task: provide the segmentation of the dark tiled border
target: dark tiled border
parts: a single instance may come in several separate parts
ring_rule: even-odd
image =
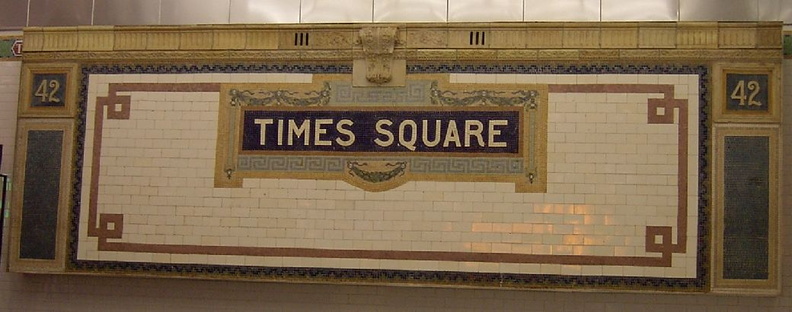
[[[707,289],[708,266],[709,182],[709,89],[710,69],[704,65],[634,65],[612,64],[526,64],[504,65],[469,64],[464,65],[410,64],[407,73],[495,73],[518,74],[694,74],[699,76],[700,101],[699,122],[699,188],[697,274],[696,278],[667,278],[553,275],[547,274],[514,274],[389,270],[304,268],[294,267],[263,267],[92,261],[77,259],[80,202],[81,170],[75,170],[74,188],[70,235],[69,270],[76,272],[111,273],[139,273],[147,275],[171,275],[243,279],[306,281],[318,282],[403,283],[461,286],[540,288],[585,288],[682,291],[702,291]],[[92,74],[120,74],[127,73],[150,74],[185,73],[352,73],[349,65],[322,65],[234,64],[208,65],[90,65],[82,67],[78,130],[76,146],[75,168],[82,168],[84,147],[88,77]]]

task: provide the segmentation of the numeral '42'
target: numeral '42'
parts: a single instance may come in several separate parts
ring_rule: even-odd
[[[41,103],[48,103],[52,102],[57,103],[61,101],[56,95],[60,87],[60,83],[56,80],[50,80],[44,79],[39,85],[35,91],[34,95],[41,98]]]
[[[739,100],[739,106],[760,106],[764,105],[760,102],[755,100],[755,98],[760,91],[760,85],[758,81],[752,80],[748,81],[746,85],[746,80],[739,80],[739,81],[733,90],[730,96],[731,100]],[[751,94],[746,95],[746,88]]]

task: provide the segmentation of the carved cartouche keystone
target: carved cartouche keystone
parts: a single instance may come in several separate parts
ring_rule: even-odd
[[[382,84],[390,82],[393,78],[392,67],[394,55],[394,48],[397,42],[397,27],[366,27],[359,30],[359,39],[358,43],[362,46],[366,62],[366,78],[369,82],[377,84]]]

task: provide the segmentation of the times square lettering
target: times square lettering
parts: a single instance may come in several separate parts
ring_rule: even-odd
[[[477,111],[408,111],[404,112],[370,111],[349,112],[345,111],[311,111],[307,112],[250,110],[245,112],[242,151],[328,151],[371,152],[465,152],[515,153],[519,151],[519,112],[512,110],[475,112]]]

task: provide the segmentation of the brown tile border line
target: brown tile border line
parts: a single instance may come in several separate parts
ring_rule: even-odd
[[[687,220],[688,208],[687,204],[688,184],[687,174],[688,170],[688,105],[687,100],[680,100],[674,99],[674,85],[659,85],[601,84],[582,84],[578,85],[550,85],[548,91],[562,93],[663,93],[663,99],[648,99],[648,124],[674,124],[674,108],[679,109],[678,138],[678,180],[677,243],[670,245],[670,227],[647,226],[647,251],[651,251],[649,241],[654,238],[650,233],[656,235],[662,232],[668,231],[668,236],[663,238],[663,243],[668,243],[674,252],[681,253],[686,252],[687,234]],[[659,108],[664,108],[664,114],[659,113]]]
[[[107,106],[107,118],[127,120],[130,116],[131,102],[131,96],[119,96],[116,92],[220,92],[220,83],[122,83],[120,84],[109,84],[108,97],[97,97],[95,109],[94,130],[99,135],[94,135],[93,142],[92,167],[89,199],[88,224],[97,225],[98,185],[101,163],[101,151],[103,127],[105,112]],[[110,231],[93,226],[88,227],[88,236],[113,237],[108,235],[116,231],[119,238],[121,234],[120,229],[122,223],[123,215],[114,215],[102,214],[100,220],[104,225],[112,219],[117,227],[115,231]]]
[[[335,258],[456,261],[507,263],[573,264],[584,265],[611,265],[657,267],[670,267],[672,263],[672,253],[686,253],[687,236],[687,147],[688,113],[687,100],[673,99],[674,85],[602,84],[572,85],[549,85],[550,92],[587,93],[663,93],[663,99],[648,99],[649,113],[647,117],[648,124],[674,124],[673,108],[679,109],[679,156],[677,235],[677,244],[672,243],[672,226],[646,226],[646,252],[659,252],[661,257],[619,256],[552,255],[537,255],[506,253],[489,253],[421,251],[363,250],[351,250],[302,248],[202,246],[198,245],[173,245],[109,242],[108,239],[122,238],[124,214],[98,214],[98,195],[104,108],[108,106],[107,119],[130,119],[131,96],[119,96],[116,92],[220,92],[220,83],[110,83],[108,97],[97,97],[94,134],[93,157],[89,197],[88,236],[98,238],[98,251],[138,252],[183,254],[234,255],[285,257]],[[665,108],[664,114],[659,114],[657,108]],[[663,239],[659,244],[655,239],[658,235]]]

